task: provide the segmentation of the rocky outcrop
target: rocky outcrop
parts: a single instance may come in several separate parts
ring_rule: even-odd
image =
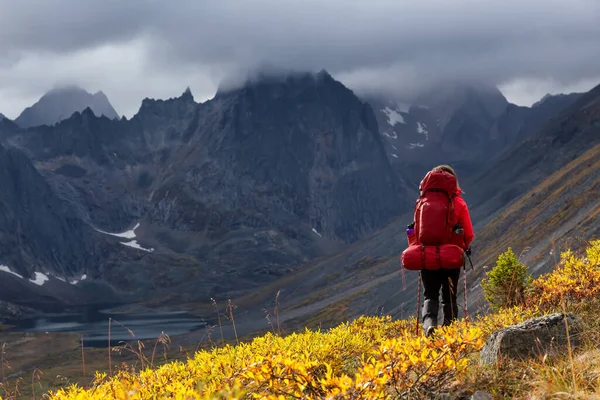
[[[490,336],[480,354],[480,363],[484,365],[493,364],[505,358],[520,359],[549,356],[567,351],[567,346],[577,347],[581,342],[579,337],[582,327],[582,322],[580,318],[572,314],[556,313],[528,320],[520,324],[512,326],[496,331]]]
[[[468,399],[473,400],[492,400],[493,398],[494,397],[490,394],[486,392],[481,391],[477,391]]]

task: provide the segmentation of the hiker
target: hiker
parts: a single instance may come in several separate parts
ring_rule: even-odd
[[[402,254],[402,263],[407,270],[419,270],[424,290],[424,301],[422,309],[423,327],[426,336],[430,336],[438,325],[439,297],[441,288],[442,296],[443,326],[447,326],[458,318],[457,291],[461,268],[465,266],[465,257],[470,256],[470,245],[474,237],[473,230],[467,205],[461,196],[462,192],[454,169],[447,165],[440,165],[429,171],[420,183],[420,196],[415,207],[414,220],[413,224],[409,225],[407,231],[409,246]]]

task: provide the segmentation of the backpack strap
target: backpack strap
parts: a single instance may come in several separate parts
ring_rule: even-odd
[[[451,216],[455,214],[454,199],[456,195],[457,194],[452,194],[454,195],[449,195],[449,202],[447,212],[446,222],[446,226],[450,226],[450,229],[448,235],[448,240],[450,241],[452,237],[452,221],[450,220]]]

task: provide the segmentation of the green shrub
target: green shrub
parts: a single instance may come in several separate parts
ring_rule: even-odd
[[[525,293],[532,279],[528,272],[527,267],[520,262],[510,246],[507,251],[499,255],[495,267],[490,271],[486,273],[486,278],[483,279],[481,284],[484,292],[485,298],[489,303],[493,310],[498,310],[504,308],[512,307],[523,303],[525,297]]]

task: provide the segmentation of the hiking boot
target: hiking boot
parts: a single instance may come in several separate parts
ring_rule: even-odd
[[[425,336],[427,337],[431,337],[433,334],[435,330],[435,326],[429,326],[425,331]]]
[[[436,327],[436,322],[433,318],[427,317],[426,317],[423,322],[423,329],[426,337],[430,337],[433,333]]]

